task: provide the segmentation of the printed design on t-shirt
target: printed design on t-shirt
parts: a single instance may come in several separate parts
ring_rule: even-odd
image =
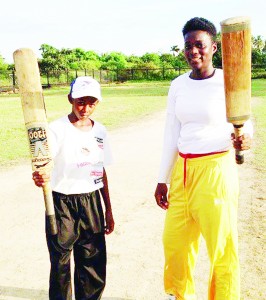
[[[80,145],[78,149],[77,158],[78,162],[77,163],[79,168],[82,167],[90,165],[94,165],[98,163],[103,161],[103,147],[99,147],[99,144],[103,146],[103,139],[99,138],[95,139],[97,138],[94,136],[90,136],[92,137],[82,139]]]
[[[98,178],[94,180],[94,183],[97,184],[102,182],[103,181],[103,177],[99,178]]]
[[[96,170],[92,170],[90,174],[90,176],[101,177],[103,176],[103,171]]]
[[[97,137],[95,137],[96,140],[99,148],[103,149],[104,147],[103,142],[103,138]]]
[[[98,167],[95,166],[99,164],[102,166],[104,157],[103,144],[104,146],[104,139],[101,137],[93,135],[92,135],[88,137],[80,136],[79,147],[75,149],[77,149],[76,157],[77,159],[77,165],[78,169],[86,167],[91,166],[91,169],[88,174],[94,170],[98,170]],[[94,174],[93,177],[100,177],[104,174],[97,174],[99,175]]]
[[[92,166],[90,173],[90,177],[94,179],[93,180],[94,184],[98,184],[102,182],[103,180],[103,166],[102,162],[100,162]]]
[[[91,166],[91,163],[89,162],[83,162],[81,163],[77,163],[77,167],[80,168],[86,167],[87,166]]]
[[[81,150],[81,152],[85,155],[89,155],[90,154],[90,150],[86,147],[82,147]]]

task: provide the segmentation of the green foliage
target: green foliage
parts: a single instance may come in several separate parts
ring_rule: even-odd
[[[54,47],[47,44],[42,44],[40,48],[42,52],[42,58],[39,62],[40,69],[42,74],[49,74],[59,77],[58,72],[65,70],[115,70],[113,71],[132,68],[137,69],[156,69],[164,67],[167,68],[175,68],[186,67],[187,64],[183,53],[178,46],[174,46],[170,49],[174,54],[166,53],[161,54],[155,53],[145,53],[144,55],[140,56],[133,55],[127,56],[120,52],[112,52],[99,55],[93,51],[86,51],[80,48],[70,49],[64,49],[59,50]]]
[[[112,53],[102,55],[101,60],[102,64],[101,65],[101,69],[107,69],[112,70],[123,69],[127,68],[127,63],[126,56],[123,54],[119,52],[110,52]]]
[[[134,69],[138,68],[141,63],[141,58],[135,55],[131,55],[127,57],[128,68],[132,68]]]
[[[176,55],[172,55],[168,53],[161,54],[160,59],[161,63],[161,67],[172,68],[184,68],[188,66],[188,65],[185,58],[183,50]]]
[[[260,36],[254,37],[252,37],[252,48],[257,51],[261,53],[266,51],[266,41],[264,40],[263,40],[262,36],[258,35]]]
[[[222,58],[221,41],[221,33],[218,33],[216,37],[215,41],[217,44],[217,50],[213,57],[213,65],[216,67],[220,67],[221,69],[222,65]]]
[[[108,81],[113,81],[115,80],[124,81],[129,79],[134,80],[140,80],[145,79],[152,80],[156,80],[168,78],[171,79],[180,74],[181,70],[185,71],[188,66],[182,48],[177,45],[171,46],[168,53],[146,53],[141,56],[132,55],[128,56],[120,52],[115,52],[105,53],[100,55],[91,50],[87,51],[81,48],[70,49],[66,48],[59,49],[47,44],[42,44],[40,48],[42,57],[39,61],[40,70],[42,75],[45,76],[48,85],[51,83],[65,83],[76,77],[79,71],[83,71],[91,73],[97,70],[106,70]],[[266,78],[266,41],[260,36],[252,37],[252,65],[255,66],[252,71],[252,78]],[[0,54],[0,79],[10,83],[10,71],[14,69],[14,66],[5,64]],[[214,67],[222,67],[221,40],[221,35],[219,32],[216,39],[218,48],[213,58]]]
[[[141,59],[143,63],[143,65],[148,66],[146,67],[150,66],[153,66],[153,68],[159,67],[160,65],[160,58],[159,54],[155,53],[148,53],[144,54],[141,58]]]
[[[182,53],[181,51],[175,59],[174,63],[174,67],[176,68],[186,68],[188,67],[188,63],[187,63],[183,50]]]
[[[82,62],[81,65],[81,69],[96,69],[96,70],[100,68],[101,66],[100,56],[95,52],[93,51],[86,51]]]
[[[40,48],[40,49],[42,52],[42,59],[39,64],[40,65],[40,69],[45,71],[48,72],[54,70],[59,70],[63,69],[62,66],[59,50],[51,46],[46,44],[42,44]]]
[[[0,71],[2,72],[7,70],[8,68],[8,64],[6,64],[1,54],[0,57]]]
[[[176,57],[173,55],[168,53],[164,53],[160,55],[160,65],[163,67],[174,67],[175,63],[175,61]]]
[[[10,73],[9,69],[9,65],[5,63],[4,59],[3,58],[1,54],[0,57],[0,76],[1,84],[6,86],[9,81],[9,73]]]
[[[178,55],[181,49],[180,49],[178,45],[175,45],[171,47],[170,51],[173,52],[173,56],[174,56]]]

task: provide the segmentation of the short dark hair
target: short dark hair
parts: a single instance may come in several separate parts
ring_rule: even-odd
[[[213,23],[208,20],[204,18],[199,17],[195,17],[187,21],[182,30],[183,36],[185,36],[188,32],[198,30],[206,31],[211,37],[215,39],[217,33],[216,28]]]

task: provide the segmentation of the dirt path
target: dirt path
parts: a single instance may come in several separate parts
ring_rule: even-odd
[[[110,139],[116,163],[107,169],[111,195],[116,223],[115,233],[107,237],[108,257],[108,275],[107,284],[102,300],[156,300],[165,299],[162,280],[163,260],[163,253],[161,239],[165,212],[156,206],[153,196],[159,165],[164,119],[164,113],[158,113],[143,119],[140,123],[110,132]],[[48,299],[47,289],[48,289],[49,262],[44,233],[44,207],[41,190],[33,186],[31,179],[31,169],[29,164],[24,164],[12,168],[0,173],[1,190],[0,213],[1,226],[0,231],[1,237],[0,254],[0,300],[10,300],[27,299],[44,300]],[[266,174],[257,174],[251,163],[252,152],[246,155],[247,162],[240,169],[241,187],[242,191],[239,203],[239,224],[241,273],[242,285],[242,299],[248,299],[261,300],[265,299],[266,277],[264,268],[266,264],[265,239],[266,226],[264,218],[266,210],[264,198],[265,188],[262,184],[262,179]],[[195,274],[199,300],[206,300],[209,265],[203,242]]]

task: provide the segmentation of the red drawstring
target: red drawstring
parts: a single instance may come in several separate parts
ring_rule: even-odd
[[[186,186],[186,172],[187,174],[186,168],[187,170],[186,165],[188,157],[189,158],[195,158],[211,155],[223,153],[228,151],[222,151],[220,152],[215,152],[199,154],[195,154],[187,153],[189,154],[184,154],[180,152],[179,151],[179,156],[183,158],[184,158],[184,186]]]

